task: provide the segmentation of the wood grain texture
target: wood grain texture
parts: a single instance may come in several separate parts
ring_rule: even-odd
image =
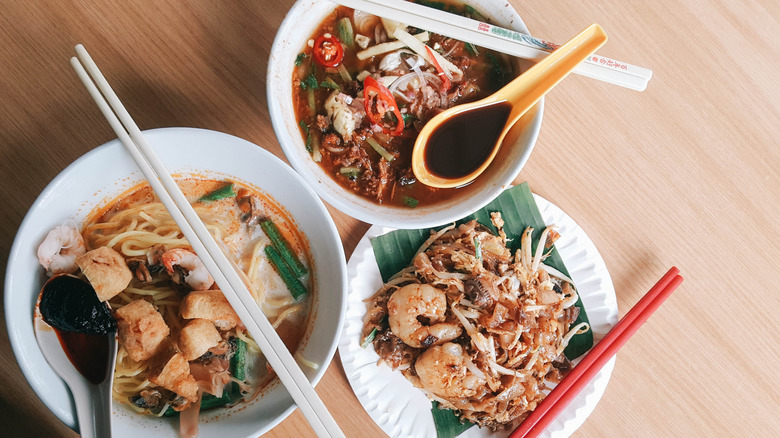
[[[536,148],[517,181],[529,181],[533,190],[562,208],[589,234],[604,258],[614,281],[622,316],[671,265],[677,265],[687,281],[618,354],[617,365],[603,399],[575,437],[779,436],[780,376],[773,370],[780,359],[780,333],[775,312],[780,304],[780,136],[780,51],[775,34],[780,25],[780,5],[774,0],[735,2],[711,0],[628,2],[618,0],[549,2],[537,0],[511,1],[535,36],[562,43],[592,22],[600,23],[610,37],[600,54],[655,70],[647,91],[640,93],[573,75],[548,94],[543,125]],[[76,43],[85,44],[141,128],[191,126],[226,132],[254,142],[283,158],[272,129],[266,104],[265,75],[271,42],[292,0],[184,1],[0,1],[0,220],[0,266],[5,266],[14,235],[29,207],[46,184],[74,159],[115,136],[67,64]],[[3,313],[0,341],[0,421],[4,436],[77,436],[45,408],[26,383],[9,345]],[[357,402],[336,356],[317,389],[349,437],[384,436]],[[348,257],[368,226],[331,208]],[[297,411],[266,436],[314,436]]]

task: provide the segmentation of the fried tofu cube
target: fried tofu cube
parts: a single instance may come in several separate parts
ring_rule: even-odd
[[[171,331],[160,314],[152,304],[144,300],[137,300],[115,310],[115,314],[120,341],[127,352],[129,357],[135,361],[142,361],[148,359],[156,354]]]
[[[198,397],[197,393],[198,389],[197,382],[190,372],[190,367],[188,362],[181,353],[175,352],[166,360],[162,361],[162,366],[158,366],[149,376],[149,381],[175,393],[191,402],[198,402]]]
[[[211,321],[204,319],[193,319],[184,327],[180,331],[178,337],[178,346],[185,359],[191,361],[200,357],[210,349],[216,346],[222,339],[217,329]]]
[[[205,291],[194,291],[189,293],[182,301],[180,307],[180,314],[185,319],[194,319],[198,318],[210,320],[219,330],[228,330],[236,326],[240,321],[237,315],[222,292],[218,290],[207,290]]]
[[[103,302],[113,297],[125,289],[132,279],[132,273],[128,267],[123,256],[119,253],[111,248],[103,246],[79,256],[75,259],[77,264],[95,290],[100,301]]]

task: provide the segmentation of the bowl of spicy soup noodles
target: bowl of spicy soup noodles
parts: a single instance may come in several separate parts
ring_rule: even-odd
[[[341,242],[336,229],[322,202],[291,168],[261,147],[229,135],[207,130],[186,128],[164,128],[146,131],[145,135],[160,158],[177,181],[202,181],[216,185],[221,181],[234,181],[237,187],[249,187],[275,204],[278,213],[288,219],[307,248],[310,275],[309,310],[295,356],[309,380],[316,384],[324,373],[334,354],[344,315],[346,269]],[[43,403],[65,424],[75,429],[77,424],[69,390],[43,358],[33,332],[35,302],[42,285],[48,278],[38,262],[36,249],[51,228],[68,222],[82,229],[94,214],[129,194],[144,194],[135,190],[145,179],[118,141],[114,140],[89,152],[66,168],[47,186],[31,208],[20,227],[9,256],[5,285],[5,309],[9,336],[15,355],[26,378]],[[235,405],[201,412],[199,419],[199,437],[233,436],[255,437],[271,429],[295,409],[292,399],[276,378],[262,387],[253,399]],[[178,437],[179,418],[137,413],[126,404],[115,398],[113,404],[113,436],[118,437]]]
[[[414,51],[403,48],[360,59],[357,53],[365,50],[358,39],[370,49],[381,42],[393,42],[382,22],[377,19],[373,33],[358,12],[325,1],[298,0],[288,13],[278,32],[270,54],[267,78],[268,105],[275,132],[289,163],[314,189],[321,198],[346,214],[369,223],[402,228],[418,228],[438,225],[459,219],[482,207],[511,185],[530,155],[540,130],[543,110],[543,99],[518,122],[508,136],[494,161],[482,175],[468,186],[452,189],[433,189],[414,179],[410,166],[411,147],[422,124],[435,114],[436,108],[420,111],[418,103],[425,92],[421,86],[416,97],[411,92],[405,97],[397,92],[400,87],[394,81],[413,87],[416,77],[424,81],[435,94],[441,94],[441,108],[478,99],[494,91],[529,67],[531,63],[430,33],[425,43],[465,72],[461,77],[445,68],[447,77],[454,77],[449,87],[436,79],[438,67],[422,61]],[[477,1],[466,0],[445,6],[468,16],[525,33],[527,29],[514,9],[504,0]],[[404,130],[397,130],[397,112],[377,120],[374,110],[384,103],[370,90],[368,106],[365,98],[366,84],[376,78],[394,96],[404,122]],[[343,58],[337,67],[328,67],[328,60],[322,61],[322,41],[333,37],[343,36],[341,25],[348,18],[354,40],[350,46],[342,42]],[[344,129],[343,116],[328,107],[347,106],[357,114],[353,131]],[[500,83],[488,83],[485,79],[496,66],[503,70]],[[393,70],[392,58],[396,51],[405,71]],[[420,38],[422,30],[409,27],[403,30]]]

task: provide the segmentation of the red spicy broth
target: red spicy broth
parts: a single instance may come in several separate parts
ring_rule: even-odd
[[[379,44],[396,41],[388,37],[388,29],[378,17],[361,15],[346,7],[338,7],[321,24],[297,58],[293,76],[293,100],[303,139],[314,160],[342,187],[378,204],[411,207],[434,204],[448,199],[468,188],[440,189],[427,186],[417,181],[411,169],[411,153],[417,135],[428,120],[445,109],[457,104],[478,100],[495,92],[514,77],[512,67],[503,55],[450,38],[431,33],[425,44],[461,71],[444,73],[445,65],[433,65],[406,47],[359,59],[358,54]],[[485,17],[471,7],[437,2],[429,5],[484,21]],[[411,34],[422,33],[417,29],[409,27],[404,30]],[[403,122],[403,130],[399,126],[399,113]]]

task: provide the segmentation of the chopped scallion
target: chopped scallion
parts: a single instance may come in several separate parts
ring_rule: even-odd
[[[313,161],[319,163],[322,159],[322,154],[320,148],[320,137],[315,134],[310,134],[307,140],[308,146],[311,150],[311,153]]]
[[[269,238],[273,246],[278,252],[289,267],[291,272],[295,274],[295,278],[301,277],[307,273],[306,269],[298,259],[285,238],[283,237],[278,228],[272,220],[266,220],[260,223],[262,229]]]
[[[205,202],[218,200],[220,199],[237,196],[233,188],[235,184],[229,183],[221,187],[202,196],[198,201],[205,201]]]
[[[305,145],[307,152],[312,153],[311,143],[312,141],[309,126],[304,122],[306,121],[302,120],[298,123],[306,137],[306,140]]]
[[[270,245],[265,247],[265,252],[272,265],[274,266],[295,300],[302,298],[307,292],[303,285],[290,271],[278,251],[272,246]]]
[[[295,66],[301,66],[308,56],[308,55],[302,52],[298,54],[295,60]]]
[[[319,84],[316,77],[313,72],[303,79],[300,83],[301,88],[304,89],[317,89],[319,86]]]
[[[235,337],[230,339],[230,342],[233,346],[235,351],[230,361],[231,376],[240,381],[246,380],[246,366],[247,344],[239,338]]]
[[[359,176],[360,174],[360,169],[357,167],[341,167],[339,171],[340,174],[346,176],[350,178],[355,178]]]
[[[350,74],[347,70],[343,63],[342,63],[337,66],[337,70],[341,77],[343,81],[347,82],[351,82],[352,78]]]
[[[482,259],[482,253],[481,244],[477,236],[474,236],[475,253],[475,257],[477,261],[481,261]]]
[[[472,16],[470,17],[478,21],[486,22],[488,21],[486,17],[479,12],[473,7],[469,5],[465,5],[464,10],[466,14]]]
[[[403,201],[405,205],[411,208],[415,208],[419,203],[420,202],[416,199],[409,196],[404,196]]]
[[[395,157],[390,153],[381,145],[373,138],[369,137],[366,140],[373,149],[381,156],[387,161],[389,162],[393,161]]]
[[[316,103],[314,91],[311,87],[307,91],[307,98],[308,102],[309,112],[311,116],[315,116],[316,114]]]
[[[361,348],[365,349],[366,348],[372,343],[375,338],[377,333],[378,333],[378,329],[374,328],[364,339],[361,343]]]
[[[332,78],[328,77],[318,85],[322,88],[340,90],[340,87]]]

